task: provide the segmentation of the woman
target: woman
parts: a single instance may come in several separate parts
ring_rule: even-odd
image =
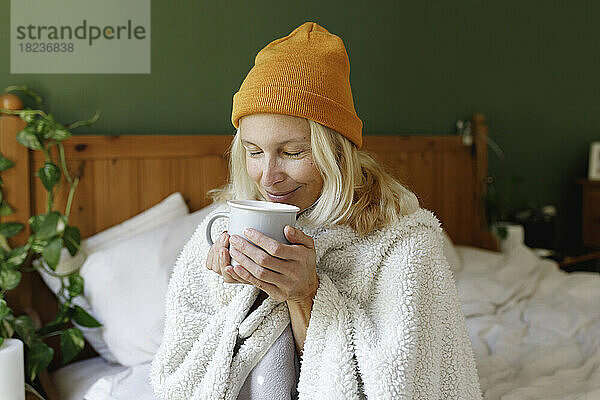
[[[233,99],[232,123],[237,129],[231,148],[229,185],[209,192],[219,204],[217,210],[226,209],[225,199],[241,198],[289,203],[300,207],[295,229],[286,225],[284,233],[290,244],[281,244],[257,231],[245,233],[246,238],[227,234],[223,218],[213,224],[213,234],[222,234],[211,248],[203,238],[207,217],[180,253],[169,285],[164,338],[152,364],[151,381],[157,395],[164,399],[292,399],[358,399],[362,398],[481,399],[475,363],[455,285],[442,249],[440,222],[430,211],[420,208],[416,196],[385,172],[372,158],[362,151],[362,123],[355,112],[349,81],[349,62],[342,40],[314,22],[306,22],[285,37],[273,41],[258,53],[254,65]],[[231,258],[242,264],[232,268]]]

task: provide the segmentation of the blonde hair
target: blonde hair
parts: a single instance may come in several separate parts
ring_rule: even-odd
[[[323,186],[320,198],[306,211],[307,223],[313,226],[320,226],[333,224],[348,225],[361,236],[395,222],[403,215],[411,214],[419,208],[419,201],[415,194],[393,177],[366,151],[358,150],[354,144],[345,137],[332,129],[308,119],[310,125],[312,157],[315,165],[323,179]],[[256,183],[249,176],[246,169],[246,155],[238,128],[228,152],[230,168],[229,182],[221,188],[213,189],[207,192],[214,202],[236,199],[265,200],[261,194]]]

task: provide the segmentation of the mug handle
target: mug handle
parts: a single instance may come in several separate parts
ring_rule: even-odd
[[[227,211],[222,211],[224,212],[216,212],[209,220],[207,224],[206,231],[206,239],[211,247],[214,243],[211,236],[211,229],[213,224],[216,219],[221,218],[229,218],[229,214],[231,214]]]

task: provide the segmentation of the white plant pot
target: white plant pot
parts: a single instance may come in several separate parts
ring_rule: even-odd
[[[509,253],[520,246],[524,246],[524,228],[522,225],[516,224],[509,222],[504,221],[500,221],[493,226],[493,230],[497,236],[499,241],[500,246],[500,250],[504,253]],[[503,239],[497,234],[498,226],[506,229],[507,234],[505,238]]]
[[[24,369],[24,358],[23,343],[20,339],[7,338],[0,347],[0,399],[5,400],[25,400]]]

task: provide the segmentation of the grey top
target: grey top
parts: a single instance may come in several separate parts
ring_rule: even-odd
[[[259,362],[252,370],[245,381],[238,395],[238,400],[296,400],[298,396],[297,388],[300,370],[299,360],[295,350],[295,346],[290,323],[288,325],[282,333],[276,340]]]

